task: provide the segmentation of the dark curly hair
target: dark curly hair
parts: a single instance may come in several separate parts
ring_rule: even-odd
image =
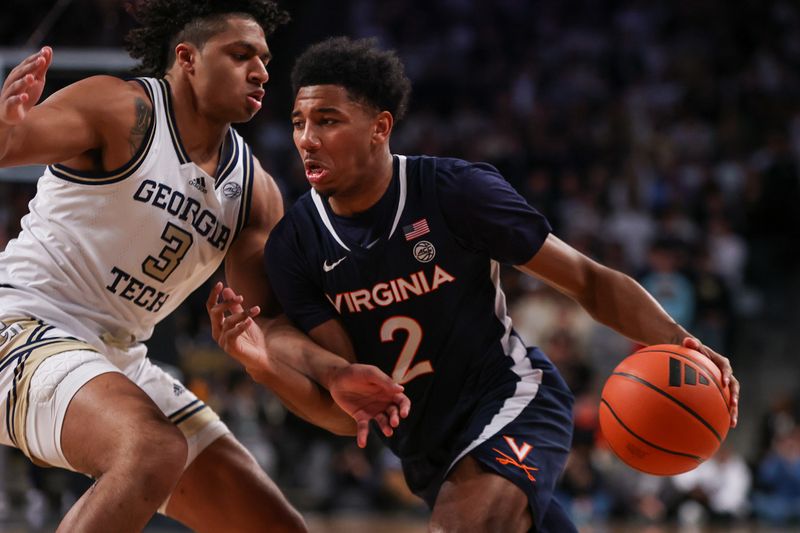
[[[406,75],[403,63],[394,51],[384,51],[377,48],[377,39],[352,40],[346,37],[334,37],[311,46],[296,60],[291,77],[294,94],[302,87],[327,84],[336,85],[345,88],[352,99],[366,104],[378,109],[388,111],[399,121],[405,114],[412,85]]]
[[[140,75],[163,76],[175,60],[174,48],[180,42],[190,42],[200,48],[211,37],[217,33],[224,30],[227,16],[234,14],[246,16],[256,21],[263,29],[266,36],[271,35],[277,27],[289,21],[289,15],[274,2],[269,0],[136,0],[128,3],[128,10],[141,26],[130,31],[125,38],[127,49],[131,57],[140,61],[134,72]]]

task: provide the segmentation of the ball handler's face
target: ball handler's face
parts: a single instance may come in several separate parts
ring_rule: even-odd
[[[252,118],[261,108],[264,95],[263,85],[268,81],[267,65],[271,57],[263,29],[252,19],[233,16],[228,19],[227,28],[209,38],[199,51],[194,65],[195,71],[193,86],[197,99],[197,105],[207,114],[216,118],[223,122],[243,122]]]
[[[355,197],[365,189],[366,181],[375,178],[369,174],[377,154],[374,136],[376,121],[381,114],[351,99],[344,87],[333,85],[304,86],[298,90],[292,114],[293,140],[303,162],[307,179],[312,187],[322,196],[334,196],[338,198]]]

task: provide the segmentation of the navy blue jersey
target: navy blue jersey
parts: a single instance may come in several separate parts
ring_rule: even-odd
[[[369,211],[346,220],[333,214],[326,200],[313,190],[301,197],[271,233],[265,256],[270,281],[287,315],[306,332],[329,319],[339,319],[351,337],[359,362],[375,364],[403,386],[412,403],[411,413],[386,443],[402,459],[411,490],[425,494],[435,477],[518,416],[535,396],[544,375],[555,375],[555,369],[539,350],[528,351],[512,328],[499,282],[499,263],[522,264],[535,255],[551,230],[545,218],[523,200],[492,166],[453,159],[395,156],[394,180],[382,199]],[[496,403],[497,411],[488,415],[478,407]],[[428,466],[416,469],[416,462]]]

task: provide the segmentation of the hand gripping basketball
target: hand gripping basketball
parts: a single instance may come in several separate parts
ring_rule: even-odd
[[[615,369],[604,386],[599,409],[600,425],[604,436],[617,456],[632,468],[655,475],[674,475],[691,470],[714,454],[726,437],[731,424],[731,389],[723,384],[722,372],[707,356],[691,348],[675,345],[654,345],[642,349],[624,359]]]

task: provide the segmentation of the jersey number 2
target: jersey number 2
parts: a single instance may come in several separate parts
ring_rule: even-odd
[[[394,381],[399,384],[404,384],[422,375],[434,372],[430,361],[422,361],[412,366],[413,361],[417,353],[423,337],[423,330],[417,321],[409,317],[401,316],[395,316],[386,320],[381,327],[380,331],[381,341],[385,343],[394,341],[395,332],[399,330],[406,330],[407,336],[391,376]]]
[[[192,234],[171,223],[168,222],[162,233],[161,240],[168,242],[161,251],[158,257],[148,256],[142,264],[142,268],[145,274],[161,282],[165,282],[166,280],[178,266],[181,262],[193,243],[193,238]]]

